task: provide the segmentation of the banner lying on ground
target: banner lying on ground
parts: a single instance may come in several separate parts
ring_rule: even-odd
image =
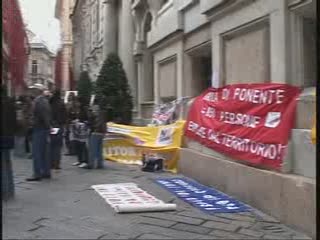
[[[162,126],[156,126],[140,127],[116,124],[112,123],[107,123],[109,135],[107,133],[104,143],[104,156],[106,159],[129,164],[137,164],[141,165],[142,155],[144,153],[153,153],[165,159],[164,163],[165,169],[174,172],[176,172],[183,129],[185,121],[177,121],[176,123]]]
[[[135,183],[119,183],[115,184],[111,184],[93,185],[92,188],[117,212],[136,212],[157,211],[161,211],[176,210],[176,204],[167,204],[151,195],[146,192],[138,187]]]
[[[290,131],[293,127],[294,123],[296,104],[297,98],[300,92],[299,88],[283,84],[237,84],[219,88],[210,88],[194,100],[189,112],[185,130],[185,135],[215,150],[240,160],[244,160],[253,164],[271,167],[278,170],[281,168],[282,161],[288,142]]]
[[[250,207],[234,199],[227,195],[212,188],[209,188],[194,181],[191,181],[185,178],[160,178],[155,180],[157,183],[183,200],[188,203],[200,209],[201,210],[210,214],[217,213],[223,213],[242,212],[249,211]]]

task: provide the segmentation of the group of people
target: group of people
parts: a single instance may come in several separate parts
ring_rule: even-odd
[[[1,90],[2,104],[3,104],[2,115],[1,154],[4,161],[2,161],[2,193],[7,194],[8,198],[14,194],[14,189],[12,169],[11,165],[10,152],[14,147],[14,140],[16,135],[25,137],[25,151],[30,153],[29,157],[33,159],[33,175],[26,181],[40,181],[45,178],[51,178],[51,169],[61,169],[61,156],[64,141],[68,151],[67,155],[73,155],[77,156],[77,162],[73,164],[83,168],[91,169],[104,167],[103,154],[103,140],[106,130],[107,115],[105,111],[100,110],[96,102],[93,107],[88,104],[80,104],[75,95],[71,95],[69,101],[65,104],[61,97],[61,92],[55,89],[52,93],[41,84],[36,84],[32,87],[34,96],[20,97],[15,101],[7,96],[6,91],[2,86]]]
[[[96,99],[92,105],[89,109],[88,106],[82,106],[75,101],[75,96],[71,94],[70,98],[69,113],[69,121],[66,129],[65,140],[68,151],[67,155],[77,155],[77,162],[73,163],[73,166],[78,166],[81,168],[85,168],[90,169],[95,168],[103,168],[103,157],[102,153],[103,145],[103,139],[106,132],[106,112],[102,110],[99,110]]]
[[[34,99],[33,110],[32,143],[33,176],[27,179],[27,181],[39,181],[43,178],[51,178],[51,169],[61,169],[61,151],[63,144],[63,137],[65,137],[65,141],[68,151],[67,155],[76,155],[78,161],[74,164],[86,169],[99,168],[103,168],[103,140],[106,130],[106,113],[95,106],[95,109],[86,105],[81,105],[74,95],[71,95],[70,100],[65,106],[59,90],[55,90],[51,97],[49,91],[43,88],[39,87],[38,96]]]

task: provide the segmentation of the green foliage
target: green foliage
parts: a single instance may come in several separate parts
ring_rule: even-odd
[[[84,72],[81,72],[79,80],[77,83],[77,89],[78,93],[79,101],[82,107],[87,106],[89,105],[92,92],[92,83],[90,79],[89,75],[87,71],[82,71]]]
[[[100,109],[106,111],[108,115],[108,121],[113,121],[119,123],[126,124],[130,124],[132,119],[132,115],[133,101],[131,94],[130,89],[127,78],[120,59],[117,54],[111,53],[104,62],[97,79],[96,86],[96,96]]]

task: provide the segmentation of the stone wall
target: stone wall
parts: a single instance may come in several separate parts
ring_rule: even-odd
[[[274,217],[284,223],[306,233],[316,240],[316,217],[315,213],[316,201],[316,189],[315,180],[313,179],[288,174],[284,174],[258,169],[231,161],[227,161],[218,157],[210,156],[191,149],[182,148],[178,168],[179,172],[199,181],[203,184],[211,186],[236,198]]]

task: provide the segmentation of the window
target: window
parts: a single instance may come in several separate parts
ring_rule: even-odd
[[[32,60],[32,74],[37,74],[38,72],[38,65],[37,60]]]

